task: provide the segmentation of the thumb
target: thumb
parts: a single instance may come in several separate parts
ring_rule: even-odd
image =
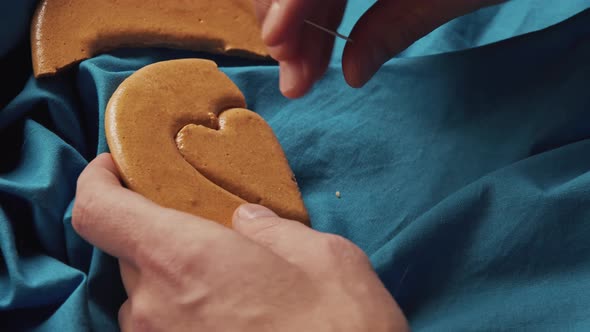
[[[424,36],[443,24],[455,18],[487,5],[503,2],[502,0],[398,0],[396,1],[377,1],[359,20],[351,32],[350,37],[355,43],[348,43],[344,51],[342,63],[345,78],[348,84],[353,87],[362,87],[380,68],[383,64]]]
[[[313,242],[321,237],[322,233],[314,230],[299,222],[282,218],[269,209],[260,205],[252,204],[246,204],[239,206],[234,213],[232,222],[234,230],[253,241],[267,248],[284,259],[299,266],[303,257],[309,257],[314,252],[307,252],[308,248],[313,248]]]

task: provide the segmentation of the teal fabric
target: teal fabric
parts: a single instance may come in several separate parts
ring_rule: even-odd
[[[589,1],[519,0],[482,10],[451,22],[420,41],[391,62],[362,90],[346,88],[338,63],[342,45],[339,41],[330,70],[309,96],[293,101],[283,98],[277,90],[278,72],[275,65],[212,57],[245,93],[249,107],[263,116],[273,128],[298,179],[315,228],[345,236],[361,247],[370,257],[383,282],[398,301],[415,331],[590,331],[590,35]],[[135,49],[119,50],[90,59],[57,77],[35,80],[31,75],[27,25],[36,1],[3,1],[0,5],[0,68],[6,81],[0,97],[0,331],[117,331],[116,313],[125,296],[114,259],[85,243],[71,228],[71,213],[77,176],[96,154],[107,150],[102,123],[105,104],[120,82],[142,66],[160,60],[207,55],[163,49]],[[353,22],[371,2],[351,1],[341,31],[348,32]]]

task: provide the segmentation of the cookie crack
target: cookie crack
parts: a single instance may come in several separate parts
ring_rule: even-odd
[[[218,131],[223,130],[225,122],[218,117],[225,111],[238,107],[231,107],[221,111],[218,116],[212,112],[208,112],[208,121],[203,123],[190,123],[183,126],[178,132],[175,137],[175,142],[179,153],[183,159],[187,163],[204,178],[209,182],[220,188],[224,191],[231,195],[239,198],[249,203],[258,204],[263,204],[264,199],[255,194],[244,192],[231,187],[226,184],[224,180],[218,178],[202,168],[194,165],[185,155],[182,151],[184,147],[182,142],[184,137],[182,133],[184,128],[192,125],[195,126],[199,126],[207,128],[211,130]]]

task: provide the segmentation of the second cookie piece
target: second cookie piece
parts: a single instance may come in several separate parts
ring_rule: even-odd
[[[31,24],[31,44],[33,68],[36,77],[52,75],[74,64],[103,52],[121,47],[169,47],[263,59],[269,56],[261,38],[252,0],[193,0],[189,1],[169,0],[122,0],[114,1],[98,0],[43,0],[39,3]]]

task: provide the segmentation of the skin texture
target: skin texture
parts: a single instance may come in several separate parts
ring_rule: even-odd
[[[384,63],[436,28],[453,19],[483,7],[503,2],[499,0],[382,0],[376,2],[358,21],[349,36],[353,41],[345,46],[342,62],[343,74],[350,87],[358,88],[367,83]],[[346,0],[254,0],[257,15],[261,24],[262,38],[268,48],[270,55],[280,63],[280,90],[286,97],[297,98],[306,94],[323,75],[329,63],[335,38],[304,23],[305,18],[333,30],[337,29],[341,22]]]
[[[408,331],[408,326],[398,306],[379,280],[363,252],[349,241],[337,236],[318,232],[298,222],[280,218],[270,210],[258,205],[246,204],[237,209],[233,217],[233,230],[217,223],[175,210],[161,207],[121,185],[121,179],[109,154],[102,154],[89,164],[79,178],[72,221],[75,230],[89,242],[119,259],[122,270],[133,270],[134,281],[122,275],[128,298],[120,309],[119,320],[122,331],[354,331]]]

